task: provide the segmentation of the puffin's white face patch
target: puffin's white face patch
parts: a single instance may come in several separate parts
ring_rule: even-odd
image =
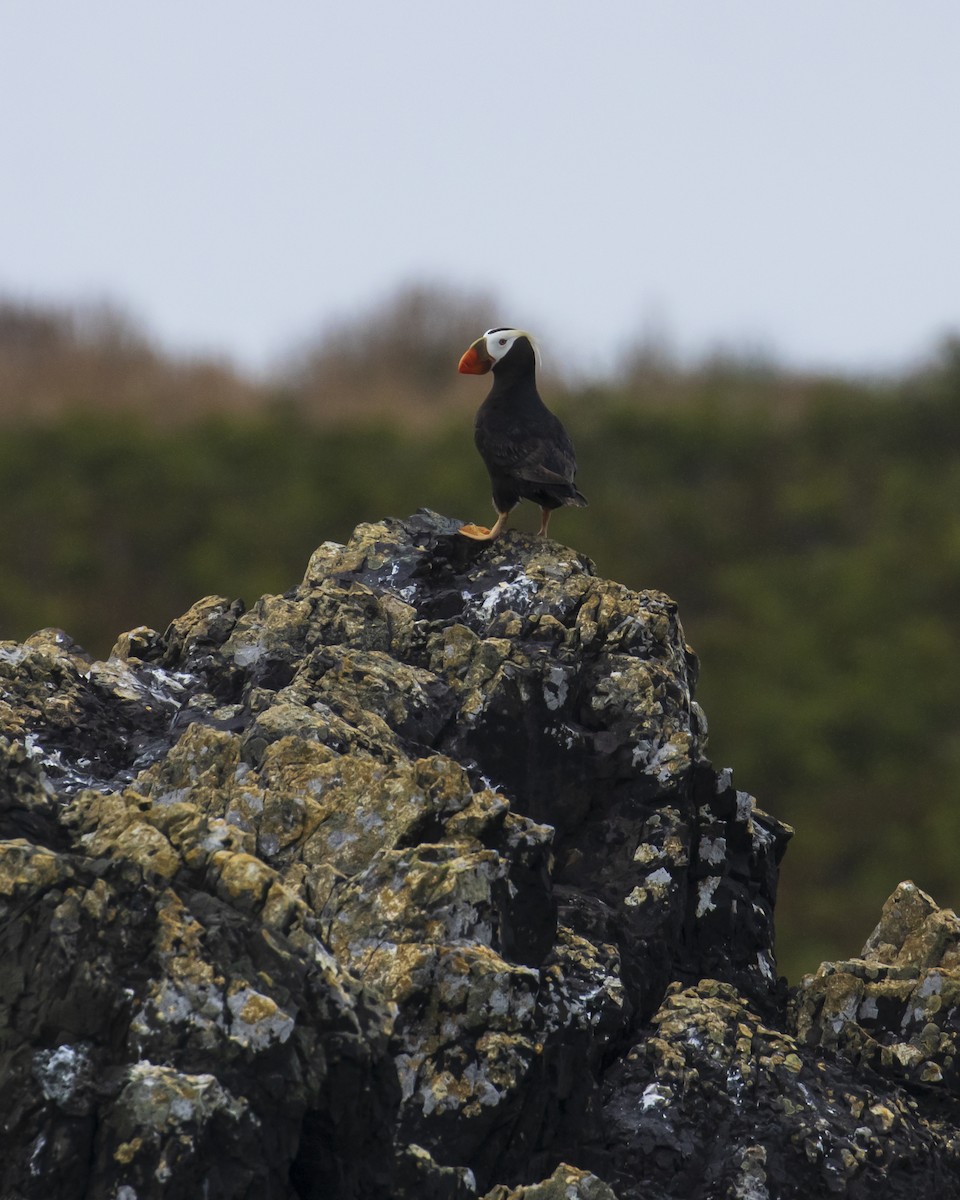
[[[539,362],[539,350],[533,337],[525,331],[511,328],[491,329],[485,333],[487,351],[495,363],[499,361],[509,352],[517,338],[524,337],[528,339],[533,347]]]

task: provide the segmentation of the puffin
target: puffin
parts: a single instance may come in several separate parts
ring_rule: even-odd
[[[470,345],[459,361],[459,373],[481,375],[493,371],[493,386],[477,413],[474,431],[475,443],[489,473],[497,518],[492,528],[470,524],[460,527],[459,534],[478,541],[493,541],[504,530],[510,511],[523,499],[533,500],[541,509],[540,537],[547,537],[551,511],[562,506],[586,507],[588,501],[574,485],[577,468],[574,447],[561,421],[544,405],[536,386],[537,349],[532,335],[516,328],[503,327],[490,329]]]

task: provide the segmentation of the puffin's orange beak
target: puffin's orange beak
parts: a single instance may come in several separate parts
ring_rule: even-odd
[[[458,367],[459,373],[480,375],[488,372],[493,365],[493,359],[486,351],[485,336],[478,339],[469,347],[460,360]]]

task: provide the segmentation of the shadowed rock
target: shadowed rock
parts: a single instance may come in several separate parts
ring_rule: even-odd
[[[2,1194],[67,1197],[527,1197],[899,1196],[960,1194],[956,1131],[937,1104],[954,1095],[953,919],[908,893],[869,944],[876,967],[844,964],[804,982],[790,1015],[775,966],[773,918],[778,866],[790,833],[705,758],[706,723],[695,701],[696,665],[670,598],[600,579],[589,561],[556,543],[511,533],[489,546],[457,537],[458,521],[423,514],[359,527],[346,547],[325,542],[312,557],[302,585],[252,605],[207,597],[160,633],[142,627],[122,636],[107,663],[96,663],[56,630],[0,647],[0,1095]]]

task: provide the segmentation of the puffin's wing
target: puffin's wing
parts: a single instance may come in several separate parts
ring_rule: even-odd
[[[482,457],[492,473],[510,476],[533,483],[572,484],[576,473],[576,461],[572,444],[564,429],[558,422],[556,428],[546,435],[518,431],[518,436],[493,436],[487,431],[478,431],[477,445]]]

